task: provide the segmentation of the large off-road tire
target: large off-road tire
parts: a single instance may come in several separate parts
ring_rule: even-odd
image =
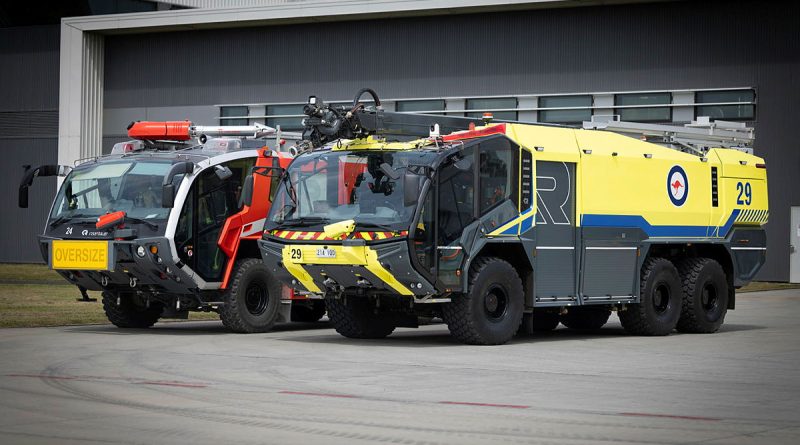
[[[609,309],[602,307],[577,307],[575,308],[570,308],[567,313],[560,316],[560,322],[570,329],[579,330],[596,330],[602,328],[607,322],[611,314]]]
[[[388,314],[375,314],[373,309],[366,297],[349,297],[346,301],[342,299],[327,298],[326,303],[328,316],[336,331],[343,336],[350,338],[367,339],[376,339],[385,338],[393,332],[396,326],[392,317]]]
[[[443,317],[452,335],[462,343],[481,345],[492,345],[506,343],[514,336],[520,326],[523,315],[523,288],[522,283],[515,269],[507,262],[501,259],[492,257],[483,257],[474,261],[470,268],[470,280],[468,292],[452,298],[452,302],[443,305]]]
[[[111,291],[102,291],[102,298],[103,308],[108,319],[111,323],[120,328],[147,328],[152,326],[158,321],[164,306],[160,303],[152,303],[147,307],[138,305],[130,298]],[[118,296],[120,304],[117,305]]]
[[[726,275],[721,265],[714,260],[707,258],[690,258],[679,263],[678,268],[682,282],[682,306],[681,313],[677,326],[677,331],[691,333],[712,333],[717,331],[723,323],[727,312],[729,288]]]
[[[309,301],[293,301],[291,309],[291,321],[296,322],[317,322],[326,314],[326,308],[324,300],[311,300]]]
[[[627,306],[626,310],[618,312],[622,326],[627,332],[639,335],[660,336],[667,335],[675,328],[681,313],[681,301],[682,297],[681,282],[678,271],[670,260],[654,257],[646,260],[642,268],[640,290],[640,303]]]
[[[272,275],[260,259],[250,258],[244,258],[237,261],[232,272],[233,276],[222,296],[223,305],[220,307],[219,314],[224,326],[234,332],[241,333],[256,333],[269,331],[275,324],[281,302],[281,285]]]

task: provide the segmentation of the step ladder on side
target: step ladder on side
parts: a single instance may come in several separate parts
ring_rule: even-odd
[[[653,143],[666,146],[678,150],[703,156],[712,148],[726,148],[738,150],[746,153],[753,154],[753,145],[755,138],[754,129],[741,122],[734,122],[717,120],[713,121],[707,116],[701,116],[685,126],[654,124],[620,121],[618,115],[598,115],[592,116],[592,120],[583,122],[583,129],[602,130],[615,132]]]

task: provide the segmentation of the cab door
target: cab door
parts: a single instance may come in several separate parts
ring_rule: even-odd
[[[220,164],[230,169],[233,174],[228,179],[220,179],[213,167],[205,170],[198,175],[192,184],[188,195],[180,214],[174,240],[180,259],[199,275],[205,282],[220,282],[228,259],[218,245],[221,229],[229,217],[241,210],[240,196],[244,180],[255,162],[255,158],[246,158]]]

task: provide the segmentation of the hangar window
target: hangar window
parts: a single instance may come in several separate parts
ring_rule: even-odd
[[[266,125],[277,128],[279,125],[282,131],[299,131],[304,129],[302,122],[304,117],[303,112],[304,104],[290,104],[286,105],[266,105],[266,115],[269,116],[266,121]]]
[[[223,106],[220,110],[220,125],[248,125],[248,121],[247,117],[249,114],[248,106]]]
[[[575,123],[579,123],[591,120],[593,99],[591,95],[582,95],[578,96],[547,96],[539,98],[539,122],[568,124]]]
[[[401,112],[420,112],[434,114],[440,114],[436,112],[445,110],[445,100],[413,100],[397,101],[396,106],[396,111]]]
[[[729,90],[725,91],[698,91],[695,95],[695,103],[698,104],[695,108],[695,116],[708,116],[714,119],[737,120],[753,120],[755,117],[755,92],[752,90]]]
[[[518,107],[517,98],[512,97],[508,98],[486,98],[466,99],[466,110],[476,110],[476,112],[470,112],[464,113],[468,117],[482,117],[484,112],[492,112],[494,119],[507,120],[518,120],[516,108]]]
[[[615,95],[615,105],[622,108],[615,108],[615,114],[619,114],[622,121],[645,122],[668,122],[672,120],[672,114],[671,109],[668,105],[672,102],[672,97],[671,93],[636,93],[632,94],[619,94]],[[666,105],[668,106],[656,106],[654,105]]]

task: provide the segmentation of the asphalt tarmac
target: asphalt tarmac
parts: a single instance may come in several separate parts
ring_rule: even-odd
[[[341,337],[325,323],[284,325],[268,334],[242,335],[227,333],[219,322],[160,323],[148,330],[123,330],[107,325],[14,329],[0,329],[0,443],[97,444],[264,444],[405,444],[412,445],[489,443],[540,444],[798,444],[800,434],[800,290],[742,293],[720,332],[709,335],[674,334],[667,337],[638,337],[625,334],[614,315],[606,328],[590,333],[578,333],[561,327],[551,334],[517,338],[507,345],[488,347],[464,346],[450,338],[445,324],[435,324],[416,329],[400,329],[383,341],[352,340]]]

